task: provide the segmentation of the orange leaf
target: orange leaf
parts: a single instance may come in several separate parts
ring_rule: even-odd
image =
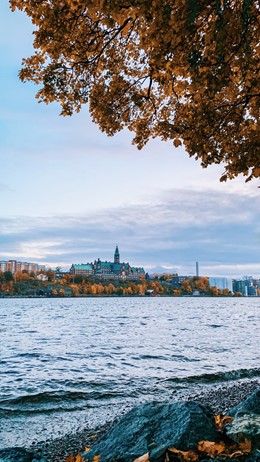
[[[168,448],[168,451],[175,454],[179,459],[180,461],[191,462],[195,462],[199,460],[198,455],[195,451],[189,450],[191,451],[181,451],[174,447],[170,447],[172,448]]]
[[[252,449],[252,444],[250,440],[246,439],[245,440],[239,443],[239,448],[243,453],[244,454],[250,453]]]
[[[95,457],[94,455],[93,462],[99,462],[100,458],[100,455],[96,455]]]
[[[75,455],[74,454],[70,454],[70,455],[66,457],[65,462],[75,462]]]
[[[215,422],[216,426],[219,428],[220,432],[227,424],[232,422],[234,418],[230,416],[218,414],[218,415],[215,416]]]
[[[75,462],[84,462],[84,459],[81,454],[78,454],[76,457]]]
[[[149,462],[149,452],[147,452],[147,453],[135,459],[134,462]]]
[[[211,456],[217,455],[223,453],[225,450],[226,449],[224,444],[222,443],[217,443],[209,441],[200,441],[197,446],[198,450],[207,454]]]

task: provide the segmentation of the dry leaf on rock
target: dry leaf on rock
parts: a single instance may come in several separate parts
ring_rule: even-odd
[[[66,457],[65,462],[75,462],[75,460],[76,458],[74,454],[70,454],[70,455]]]
[[[82,455],[80,454],[79,453],[76,457],[75,462],[84,462],[84,459]]]
[[[251,452],[252,448],[252,442],[250,440],[246,439],[245,440],[239,443],[239,449],[244,453],[242,454],[247,454]]]
[[[234,459],[233,458],[244,456],[243,455],[245,454],[241,451],[236,451],[230,454],[224,456],[226,457]]]
[[[70,454],[70,455],[66,457],[65,462],[85,462],[85,460],[82,455],[83,454],[78,453],[77,455],[73,454]]]
[[[225,426],[229,423],[231,423],[234,419],[233,417],[225,415],[219,414],[215,416],[215,423],[217,427],[221,432]]]
[[[176,456],[177,456],[178,460],[186,462],[195,462],[199,460],[198,454],[194,451],[191,450],[187,451],[182,451],[174,447],[170,447],[172,448],[168,448],[168,451]]]
[[[134,462],[149,462],[149,452],[147,452],[147,453],[135,459]]]
[[[210,456],[214,456],[219,455],[224,453],[226,449],[226,447],[224,443],[218,443],[210,441],[204,440],[206,441],[201,441],[199,442],[197,447],[199,451],[205,453]]]

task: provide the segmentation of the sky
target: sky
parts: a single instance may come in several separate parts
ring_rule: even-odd
[[[181,275],[195,275],[195,265],[198,260],[201,275],[212,276],[241,277],[245,275],[260,277],[260,234],[259,191],[257,182],[244,183],[244,177],[221,184],[219,179],[224,170],[223,166],[210,166],[205,170],[181,148],[174,148],[171,142],[153,140],[141,151],[131,144],[132,136],[127,130],[109,138],[91,121],[86,107],[78,114],[68,118],[60,117],[60,107],[55,103],[49,105],[39,104],[35,97],[37,87],[31,83],[22,83],[18,77],[22,58],[32,55],[32,28],[29,18],[22,12],[11,13],[7,0],[0,0],[0,256],[0,260],[14,259],[43,264],[49,267],[61,266],[63,270],[68,270],[72,263],[87,263],[99,258],[103,260],[113,260],[115,245],[119,246],[121,261],[129,262],[133,266],[143,266],[148,273],[159,272],[177,273]]]

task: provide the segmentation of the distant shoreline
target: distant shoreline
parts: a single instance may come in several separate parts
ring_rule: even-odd
[[[74,295],[55,296],[21,295],[0,295],[0,299],[60,299],[68,299],[91,298],[156,298],[200,298],[231,298],[229,299],[237,298],[242,299],[240,298],[258,299],[258,296],[249,296],[227,295],[177,295],[179,296],[166,294],[150,295],[141,295],[137,294],[129,295],[130,294],[123,295],[111,294],[113,295],[101,294],[94,295],[92,294],[81,294],[76,296]]]

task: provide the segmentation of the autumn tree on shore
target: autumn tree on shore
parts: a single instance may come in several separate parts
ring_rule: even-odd
[[[35,25],[34,38],[35,55],[24,60],[20,76],[23,81],[30,80],[41,85],[37,95],[40,101],[49,102],[58,101],[62,108],[62,115],[69,115],[80,110],[82,105],[88,103],[92,118],[107,135],[112,135],[126,127],[135,134],[133,142],[141,149],[150,138],[159,137],[163,140],[171,140],[176,148],[183,144],[189,154],[200,160],[203,167],[216,163],[223,163],[225,168],[221,180],[234,177],[241,173],[249,179],[260,176],[259,126],[259,12],[256,0],[215,0],[211,1],[181,0],[116,0],[112,2],[108,0],[42,0],[10,0],[11,8],[25,11]]]

